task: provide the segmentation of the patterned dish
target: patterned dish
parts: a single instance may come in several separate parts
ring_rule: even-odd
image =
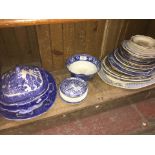
[[[110,76],[106,73],[104,69],[101,69],[98,73],[98,74],[103,81],[108,84],[112,86],[118,87],[126,89],[139,89],[144,87],[149,86],[155,83],[155,79],[153,77],[151,80],[144,82],[137,82],[125,81],[118,79],[115,78]]]
[[[61,83],[59,91],[60,93],[61,98],[67,102],[70,103],[77,103],[83,100],[87,95],[88,91],[88,87],[87,82],[80,78],[74,77],[70,77],[72,78],[67,78]]]
[[[77,77],[82,78],[82,79],[87,80],[91,79],[94,75],[96,73],[100,70],[101,66],[100,59],[99,61],[96,57],[86,54],[76,54],[78,55],[71,56],[71,57],[67,59],[66,65],[68,69],[73,77]]]
[[[18,120],[30,119],[39,115],[40,115],[48,110],[53,104],[55,100],[56,96],[56,84],[54,79],[52,75],[45,71],[44,69],[33,66],[19,66],[14,70],[12,70],[6,73],[2,76],[2,88],[0,94],[1,98],[0,99],[0,111],[3,116],[9,119]]]

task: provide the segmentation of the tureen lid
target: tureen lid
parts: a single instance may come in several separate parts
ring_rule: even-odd
[[[81,96],[86,92],[88,88],[87,86],[87,82],[79,78],[73,77],[69,78],[67,78],[61,83],[60,88],[61,93],[62,93],[67,96],[70,97],[74,98],[77,97]]]
[[[44,71],[41,69],[35,66],[17,66],[12,70],[2,75],[1,80],[1,87],[0,100],[7,103],[8,102],[17,102],[25,100],[36,96],[45,90],[48,84],[48,83],[44,74]]]

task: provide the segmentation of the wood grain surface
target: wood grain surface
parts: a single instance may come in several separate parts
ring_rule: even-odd
[[[135,90],[127,90],[110,86],[106,84],[96,75],[94,79],[92,79],[89,83],[89,90],[88,95],[85,100],[84,100],[79,104],[76,105],[68,104],[61,100],[58,93],[54,106],[48,111],[48,112],[40,116],[30,120],[22,121],[11,121],[7,120],[2,117],[0,117],[0,134],[14,134],[16,133],[21,134],[28,133],[28,130],[36,130],[38,127],[39,129],[38,125],[43,128],[47,124],[50,126],[48,123],[49,120],[57,120],[57,118],[63,119],[64,117],[68,116],[72,117],[72,115],[76,115],[76,117],[79,117],[79,115],[85,115],[94,113],[96,111],[98,112],[105,109],[109,109],[113,107],[126,105],[127,104],[131,104],[138,101],[147,99],[148,98],[154,97],[155,93],[155,87],[153,84],[152,86],[141,89]],[[53,74],[57,82],[58,88],[60,83],[64,78],[65,78],[69,76],[68,72],[64,70],[60,72],[53,72]],[[32,126],[34,122],[35,126]],[[47,122],[45,121],[48,120]]]
[[[96,19],[0,19],[0,27],[9,27],[24,26],[38,25],[45,24],[50,24],[65,23],[74,23],[84,21],[93,21]]]
[[[102,58],[114,49],[120,45],[121,41],[125,39],[129,39],[133,35],[138,34],[142,34],[146,35],[155,36],[154,29],[154,20],[138,20],[114,19],[97,19],[95,20],[66,20],[64,23],[63,20],[58,20],[51,24],[48,20],[46,21],[37,21],[45,24],[41,25],[37,25],[25,26],[19,26],[10,28],[0,28],[0,53],[1,57],[0,60],[0,64],[6,68],[10,68],[18,64],[29,64],[35,62],[41,62],[44,68],[50,71],[62,69],[66,66],[65,65],[66,59],[70,56],[74,54],[81,53],[86,53],[97,57]],[[38,22],[29,20],[31,21],[25,21],[26,22]],[[24,24],[24,21],[21,20]],[[49,22],[48,24],[45,22]]]

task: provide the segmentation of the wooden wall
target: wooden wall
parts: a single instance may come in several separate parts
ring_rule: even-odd
[[[0,63],[2,67],[8,68],[18,64],[27,64],[36,62],[40,61],[40,58],[38,44],[36,31],[34,26],[30,26],[32,27],[24,27],[6,28],[0,29]]]
[[[50,24],[46,25],[30,26],[25,27],[5,28],[0,28],[0,62],[3,67],[10,67],[17,64],[37,64],[41,63],[43,67],[50,71],[64,68],[66,59],[70,56],[76,53],[87,53],[95,56],[101,58],[118,46],[120,45],[121,41],[125,39],[129,39],[132,35],[139,34],[149,35],[155,38],[155,30],[154,28],[155,24],[155,20],[118,20],[105,20],[83,21],[78,23]]]
[[[64,68],[64,64],[67,58],[72,55],[76,53],[87,53],[98,57],[100,56],[102,39],[103,35],[103,32],[105,24],[105,20],[97,20],[99,21],[88,22],[84,22],[64,24],[60,24],[44,25],[36,26],[41,57],[43,66],[49,70],[54,69],[52,70],[60,69]]]

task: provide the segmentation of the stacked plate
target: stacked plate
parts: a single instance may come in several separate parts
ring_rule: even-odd
[[[103,81],[111,85],[118,87],[129,89],[136,89],[148,86],[155,83],[155,39],[152,38],[147,36],[139,35],[135,35],[130,38],[130,40],[124,40],[122,43],[120,48],[116,49],[102,60],[102,66],[99,75]]]
[[[8,119],[16,120],[20,120],[29,119],[37,116],[40,115],[48,110],[53,104],[55,100],[56,96],[56,85],[55,80],[54,80],[52,75],[45,71],[44,69],[33,66],[19,66],[2,75],[0,82],[0,113],[5,117]]]

